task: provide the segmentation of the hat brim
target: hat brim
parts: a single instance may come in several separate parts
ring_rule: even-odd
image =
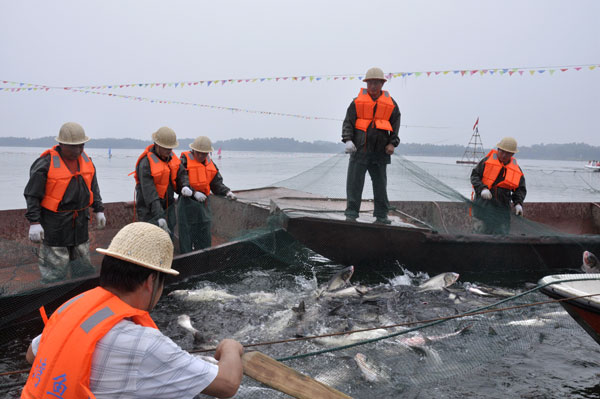
[[[96,251],[102,254],[117,258],[126,261],[136,264],[143,267],[168,274],[177,275],[181,274],[176,270],[172,269],[165,269],[154,266],[140,261],[106,249],[101,248],[97,248]]]
[[[83,144],[91,140],[90,139],[90,138],[86,136],[84,136],[84,139],[76,142],[68,142],[62,141],[58,138],[60,137],[55,137],[55,139],[58,143],[68,145],[78,145]]]
[[[518,152],[518,150],[513,151],[507,150],[501,147],[499,142],[496,146],[498,148],[506,152],[514,154]]]
[[[384,79],[378,78],[365,78],[364,77],[363,82],[366,82],[370,80],[379,80],[385,82],[387,82],[387,79],[383,78]]]
[[[214,147],[213,149],[212,145],[210,151],[202,151],[197,149],[192,146],[193,144],[192,142],[190,145],[189,143],[189,148],[195,151],[202,153],[207,153],[214,152]]]
[[[179,143],[177,139],[173,145],[165,145],[161,143],[157,140],[157,132],[156,132],[152,134],[152,138],[155,144],[156,144],[164,148],[173,149],[178,147],[179,145]]]

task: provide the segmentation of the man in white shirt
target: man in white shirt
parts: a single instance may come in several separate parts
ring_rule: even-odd
[[[22,394],[22,398],[33,398],[48,394],[62,398],[87,397],[91,394],[97,399],[170,398],[192,398],[200,393],[218,397],[231,397],[237,392],[243,376],[241,357],[244,349],[239,342],[229,339],[222,340],[213,355],[219,364],[215,365],[184,351],[157,329],[148,312],[156,305],[162,293],[165,274],[179,274],[171,268],[174,246],[167,232],[151,223],[139,222],[127,225],[114,237],[108,249],[98,249],[104,256],[100,277],[100,286],[74,297],[57,309],[47,322],[42,334],[34,339],[28,350],[27,359],[33,366]]]

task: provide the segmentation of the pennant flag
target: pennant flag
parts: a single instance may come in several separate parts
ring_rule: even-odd
[[[474,130],[478,127],[479,117],[478,117],[473,127],[473,131]]]

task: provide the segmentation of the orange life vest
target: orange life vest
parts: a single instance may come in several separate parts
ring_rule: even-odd
[[[44,329],[36,356],[21,396],[25,399],[36,398],[85,399],[94,397],[89,388],[92,357],[97,342],[115,325],[124,318],[131,318],[134,323],[147,327],[157,328],[148,312],[130,306],[113,294],[101,287],[97,287],[72,298],[59,307],[49,319]]]
[[[390,118],[395,107],[393,100],[387,91],[382,91],[382,93],[375,102],[368,93],[366,88],[362,88],[357,97],[354,101],[356,109],[357,117],[355,124],[355,128],[366,132],[368,127],[373,123],[376,128],[381,130],[392,131],[393,129],[389,121]],[[377,106],[375,113],[373,111],[376,104]]]
[[[71,172],[56,149],[59,146],[54,146],[41,154],[41,158],[49,154],[51,157],[51,163],[48,171],[45,189],[45,194],[41,202],[41,206],[51,211],[56,212],[63,197],[72,178],[81,175],[89,191],[90,197],[88,206],[91,206],[93,202],[93,193],[91,188],[94,174],[95,174],[95,167],[90,159],[84,151],[78,158],[79,171],[75,173]]]
[[[515,190],[519,185],[520,180],[523,174],[517,163],[516,159],[513,157],[507,165],[503,165],[498,158],[497,150],[494,149],[489,152],[487,156],[488,158],[485,163],[482,181],[484,185],[491,189],[499,174],[504,167],[506,170],[506,174],[504,180],[497,184],[497,187]]]
[[[155,153],[150,151],[155,144],[150,144],[144,151],[137,160],[134,175],[137,184],[139,184],[139,179],[137,175],[137,170],[139,163],[144,157],[148,157],[152,175],[158,196],[162,199],[164,199],[166,195],[169,182],[175,190],[177,182],[176,184],[177,173],[181,162],[174,152],[171,152],[171,158],[169,162],[162,161]]]
[[[190,186],[196,191],[202,191],[207,197],[210,193],[210,184],[218,172],[218,171],[211,159],[207,158],[206,165],[196,160],[195,159],[190,151],[186,151],[181,154],[181,157],[187,157],[187,168]]]

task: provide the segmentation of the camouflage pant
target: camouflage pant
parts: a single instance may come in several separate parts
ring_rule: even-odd
[[[40,258],[38,264],[42,278],[42,283],[50,283],[67,279],[68,278],[75,278],[84,276],[94,274],[96,270],[91,263],[89,251],[89,241],[76,246],[58,247],[48,246],[42,243],[40,249]]]

